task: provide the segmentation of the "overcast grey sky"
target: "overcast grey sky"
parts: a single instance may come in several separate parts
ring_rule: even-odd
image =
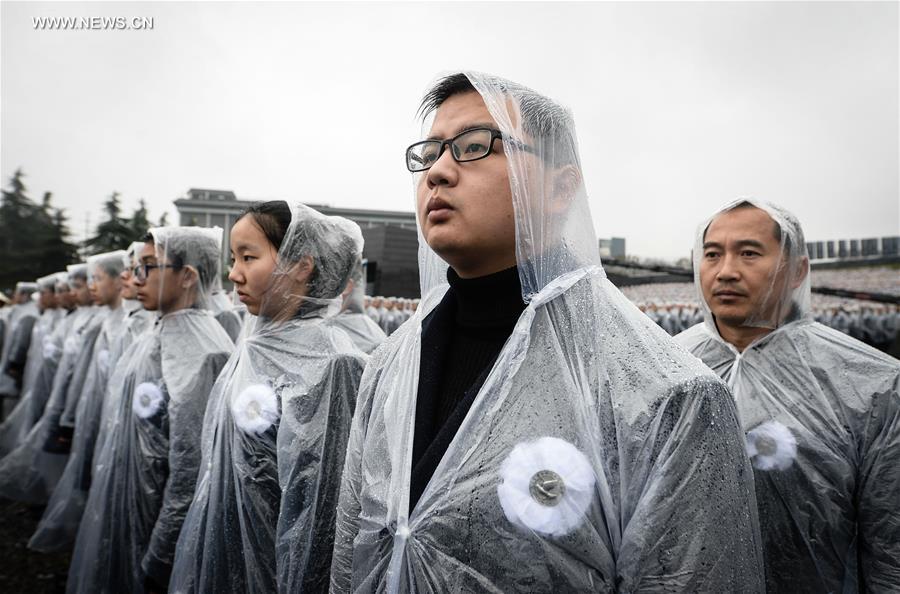
[[[145,197],[154,220],[190,187],[231,189],[244,199],[285,199],[352,207],[412,210],[412,185],[401,154],[420,132],[414,116],[422,92],[436,75],[464,68],[490,72],[521,82],[566,104],[574,113],[597,236],[626,236],[630,253],[673,260],[689,253],[695,225],[721,203],[744,194],[781,203],[799,215],[809,240],[900,234],[900,56],[898,3],[404,3],[1,3],[0,8],[0,171],[5,185],[15,168],[22,166],[33,199],[52,190],[57,205],[66,208],[77,236],[83,237],[86,212],[98,223],[101,203],[114,190],[121,192],[128,213]],[[37,30],[33,17],[152,17],[153,30]]]

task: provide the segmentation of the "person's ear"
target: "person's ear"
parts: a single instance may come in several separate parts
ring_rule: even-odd
[[[573,165],[569,164],[558,168],[552,173],[548,198],[548,214],[553,215],[559,215],[565,213],[574,199],[582,185],[583,181],[581,171]]]
[[[296,262],[291,266],[287,273],[295,282],[306,284],[312,274],[314,267],[312,256],[304,255]]]
[[[192,266],[184,266],[182,269],[182,274],[181,287],[184,289],[190,289],[199,283],[199,272]]]
[[[791,288],[794,289],[798,288],[802,284],[806,278],[809,272],[809,261],[807,256],[803,256],[798,264],[799,268],[798,273],[796,277],[792,282]]]

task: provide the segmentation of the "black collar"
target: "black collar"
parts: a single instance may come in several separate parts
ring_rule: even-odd
[[[455,321],[460,326],[483,328],[514,325],[525,307],[523,300],[518,268],[515,266],[486,276],[462,280],[452,268],[448,268],[447,278],[457,301]]]

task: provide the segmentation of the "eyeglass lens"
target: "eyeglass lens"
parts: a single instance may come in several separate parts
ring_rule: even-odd
[[[462,162],[480,159],[488,155],[491,150],[493,132],[488,129],[475,129],[463,133],[445,142],[434,140],[421,142],[409,147],[407,154],[407,164],[409,169],[413,171],[421,171],[430,168],[438,159],[442,153],[445,144],[449,144],[454,159],[458,162]]]

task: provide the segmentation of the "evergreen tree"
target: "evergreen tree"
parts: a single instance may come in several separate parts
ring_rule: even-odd
[[[96,227],[96,235],[85,242],[85,246],[89,254],[95,254],[128,248],[132,240],[132,230],[127,219],[122,218],[119,193],[114,191],[104,204],[104,208],[107,218]]]
[[[164,227],[169,225],[168,220],[168,212],[163,212],[163,213],[159,220],[158,226],[160,227]]]
[[[26,196],[25,175],[21,168],[16,170],[9,182],[9,190],[2,190],[2,201],[0,201],[0,248],[5,257],[0,258],[0,288],[11,289],[17,281],[36,279],[37,238],[41,232],[40,208]]]
[[[134,212],[128,224],[131,230],[131,241],[135,241],[139,240],[146,235],[150,227],[145,200],[142,198],[139,202],[139,206]]]
[[[51,203],[52,193],[45,192],[40,211],[41,227],[41,233],[38,239],[38,250],[40,254],[40,265],[41,275],[49,274],[53,272],[64,270],[65,266],[78,260],[77,247],[69,242],[70,232],[67,226],[67,220],[63,210],[54,208]]]

